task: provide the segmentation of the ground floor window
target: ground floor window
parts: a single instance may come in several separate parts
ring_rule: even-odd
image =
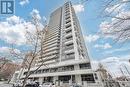
[[[87,81],[87,83],[95,83],[94,77],[93,74],[83,74],[82,76],[81,74],[82,81]]]
[[[47,82],[53,82],[53,77],[44,77],[43,81],[44,83]]]
[[[65,82],[63,83],[68,83],[71,78],[70,74],[69,76],[59,76],[59,80]]]

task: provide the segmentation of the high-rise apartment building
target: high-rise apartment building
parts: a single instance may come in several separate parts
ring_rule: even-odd
[[[49,59],[49,61],[45,62],[47,64],[47,68],[46,66],[42,66],[36,73],[33,73],[33,67],[31,70],[32,74],[30,77],[30,79],[37,80],[42,83],[44,82],[48,82],[59,83],[59,82],[66,83],[78,83],[84,85],[88,83],[95,84],[95,85],[99,84],[99,81],[100,77],[98,77],[97,73],[96,73],[91,69],[91,65],[87,50],[85,44],[78,19],[72,6],[71,2],[66,2],[63,6],[57,9],[53,12],[51,14],[49,23],[47,27],[46,28],[47,30],[45,34],[43,45],[43,59]],[[41,59],[38,59],[36,64],[35,66],[41,65],[39,64],[42,63]],[[22,76],[21,79],[26,73],[26,69]]]

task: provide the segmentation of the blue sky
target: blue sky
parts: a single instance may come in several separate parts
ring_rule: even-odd
[[[116,42],[112,39],[114,38],[106,38],[105,36],[101,36],[98,32],[100,31],[100,24],[105,20],[104,18],[100,18],[101,13],[102,3],[101,4],[100,0],[91,0],[84,4],[85,5],[81,4],[81,1],[83,0],[71,0],[75,8],[77,16],[78,16],[82,30],[87,48],[88,48],[89,55],[92,60],[97,61],[108,61],[112,60],[112,62],[115,62],[115,60],[122,61],[123,58],[126,63],[125,59],[130,59],[130,44],[129,42],[123,43],[114,43]],[[18,44],[16,47],[18,51],[22,49],[26,49],[25,44],[23,44],[24,38],[25,37],[20,37],[23,35],[23,31],[21,27],[23,22],[27,22],[24,24],[29,24],[30,17],[30,13],[34,11],[39,15],[42,20],[46,18],[47,20],[48,21],[49,21],[49,17],[51,13],[52,12],[57,8],[60,6],[62,6],[64,4],[64,0],[20,0],[15,0],[15,13],[14,15],[6,16],[0,16],[0,27],[4,27],[8,29],[2,30],[1,29],[0,35],[1,33],[0,40],[0,53],[1,55],[6,54],[3,52],[6,52],[10,44],[10,41],[12,41],[12,39],[18,39]],[[6,25],[13,26],[15,27],[11,28],[12,30],[9,31],[7,26],[4,26]],[[12,22],[14,23],[19,25],[17,26],[18,25],[15,26],[8,23]],[[19,27],[21,28],[19,29],[18,29]],[[20,25],[19,23],[20,20]],[[13,31],[16,30],[15,32]],[[2,25],[3,23],[4,25]],[[17,29],[14,29],[15,28]]]

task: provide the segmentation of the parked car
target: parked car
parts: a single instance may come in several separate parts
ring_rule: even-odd
[[[52,83],[45,83],[41,86],[44,87],[52,87]]]

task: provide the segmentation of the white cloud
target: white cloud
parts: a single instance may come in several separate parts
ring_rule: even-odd
[[[109,54],[117,52],[122,52],[130,50],[130,48],[126,47],[128,48],[119,48],[111,50],[105,51],[105,53]]]
[[[12,48],[8,47],[0,47],[0,53],[3,53],[10,52]],[[20,53],[20,50],[16,49],[13,50],[17,53]]]
[[[109,30],[110,25],[109,22],[105,21],[100,24],[100,28],[103,33],[110,31]]]
[[[120,58],[119,57],[108,57],[108,58],[106,58],[100,61],[104,65],[110,73],[110,74],[112,74],[115,78],[116,76],[122,76],[122,72],[119,70],[122,69],[124,73],[126,76],[130,76],[127,71],[125,67],[127,67],[130,72],[130,68],[129,67],[130,67],[130,63],[128,61],[130,59],[130,55],[126,57],[124,56]],[[126,66],[124,67],[124,66]]]
[[[21,0],[19,4],[22,6],[29,3],[29,0]]]
[[[19,45],[24,45],[26,42],[25,34],[26,32],[26,28],[28,28],[28,30],[33,31],[34,30],[34,26],[31,22],[27,22],[23,19],[19,17],[14,15],[15,16],[12,16],[6,19],[5,21],[1,22],[0,23],[0,39],[6,42],[7,43],[13,44],[12,43]]]
[[[11,53],[12,48],[8,47],[0,47],[0,56],[7,57],[8,57],[12,54]],[[21,54],[19,53],[21,53],[20,50],[16,49],[14,49],[15,53]]]
[[[37,9],[33,9],[31,13],[30,12],[31,16],[35,16],[38,20],[41,20],[41,17],[38,10]],[[45,17],[44,18],[45,20]]]
[[[94,47],[96,48],[107,49],[112,48],[112,46],[108,43],[106,43],[103,45],[96,44]]]
[[[35,31],[35,27],[33,23],[32,22],[28,22],[18,16],[13,15],[13,16],[7,18],[3,21],[0,22],[0,39],[6,42],[6,43],[20,45],[25,45],[26,43],[26,39],[25,35],[26,37],[26,32],[28,31],[32,33]],[[30,12],[31,16],[36,16],[37,18],[37,19],[41,20],[41,17],[38,10],[37,9],[33,9],[31,13]],[[39,24],[39,28],[43,29],[44,27],[40,22]],[[44,18],[45,20],[45,17]]]
[[[89,36],[84,36],[85,41],[90,43],[95,41],[99,39],[100,37],[97,35],[87,35]]]
[[[12,16],[6,19],[8,23],[9,22],[11,24],[18,24],[24,21],[24,20],[19,17],[14,15],[15,16]]]
[[[42,21],[47,21],[47,19],[44,15],[42,19],[44,20]]]
[[[92,67],[95,71],[96,70],[100,67],[98,65],[99,63],[103,64],[104,68],[108,70],[107,71],[114,77],[117,77],[122,76],[122,72],[120,70],[121,68],[126,76],[130,76],[127,71],[125,67],[127,67],[127,68],[130,72],[130,63],[128,62],[130,58],[130,55],[126,55],[128,56],[116,57],[117,56],[113,57],[115,56],[111,57],[105,58],[101,60],[92,60]]]
[[[83,12],[85,11],[83,10],[85,10],[83,5],[79,4],[73,6],[74,8],[76,13]]]
[[[5,57],[5,58],[10,60],[15,63],[21,63],[23,60],[19,58],[13,56],[12,52],[11,54],[12,48],[4,46],[5,47],[0,47],[0,57]],[[19,55],[21,54],[21,51],[18,49],[13,49],[14,52]]]

